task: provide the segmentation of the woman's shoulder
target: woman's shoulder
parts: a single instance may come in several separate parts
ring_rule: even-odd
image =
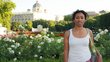
[[[65,36],[69,36],[70,32],[71,29],[69,29],[64,32]]]
[[[91,34],[92,32],[92,30],[88,28],[86,28]]]

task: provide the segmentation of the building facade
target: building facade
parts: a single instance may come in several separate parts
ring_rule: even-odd
[[[36,3],[33,5],[32,10],[32,11],[29,9],[27,9],[27,12],[23,12],[13,13],[14,14],[12,18],[12,22],[25,22],[29,20],[33,21],[36,20],[40,19],[47,20],[52,20],[57,21],[62,20],[65,18],[62,16],[54,15],[48,12],[46,8],[45,10],[41,5],[42,4],[37,3],[39,2],[37,0]]]

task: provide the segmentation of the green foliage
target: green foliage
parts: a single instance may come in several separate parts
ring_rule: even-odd
[[[105,13],[107,14],[100,15],[97,22],[100,28],[104,29],[107,28],[105,29],[110,29],[110,13]]]
[[[71,29],[69,28],[74,27],[72,25],[74,24],[70,21],[60,21],[56,23],[55,27],[57,32],[64,32],[66,30]]]
[[[37,20],[33,21],[33,27],[36,28],[37,28],[37,25],[41,25],[45,28],[50,27],[48,26],[48,22],[49,21],[45,20],[39,19],[41,20]]]
[[[65,21],[72,21],[72,15],[71,14],[69,15],[65,15],[64,18]]]
[[[104,57],[109,59],[110,55],[110,33],[106,33],[108,34],[105,34],[101,36],[100,37],[98,41],[96,41],[96,46],[100,48],[99,49],[101,53],[103,56]]]
[[[3,59],[13,60],[15,58],[18,60],[35,60],[33,59],[40,60],[44,60],[48,58],[51,59],[55,60],[56,59],[60,59],[58,58],[62,57],[63,51],[63,44],[62,39],[61,37],[57,37],[50,33],[45,34],[47,35],[41,35],[39,34],[35,36],[28,36],[24,34],[17,36],[13,38],[7,38],[9,37],[4,38],[6,37],[0,39],[0,46],[1,44],[0,49],[1,47],[0,52],[0,59],[5,58]],[[48,61],[50,60],[45,60]]]
[[[32,21],[26,21],[26,25],[28,26],[24,27],[28,30],[31,30],[32,28]]]
[[[73,28],[74,23],[73,25],[72,21],[63,21],[65,20],[61,21],[55,21],[41,20],[35,20],[37,21],[33,21],[33,27],[36,28],[38,26],[36,25],[41,25],[45,28],[47,28],[48,27],[50,31],[56,32],[54,31],[59,32],[60,32],[70,29],[72,26]]]
[[[12,15],[12,11],[11,13],[12,9],[16,8],[15,7],[15,4],[10,0],[0,0],[0,23],[2,23],[4,27],[7,27],[5,28],[10,29],[10,22]]]
[[[44,26],[45,27],[49,27],[49,30],[52,31],[56,31],[61,32],[69,29],[73,27],[74,25],[72,21],[66,21],[72,19],[68,17],[72,17],[70,15],[66,15],[65,18],[65,20],[61,21],[56,21],[52,22],[54,21],[51,22],[46,20],[41,20],[37,21],[37,19],[34,23],[33,21],[33,27],[37,27],[38,24],[40,24]],[[89,28],[94,31],[97,31],[98,28],[105,29],[106,29],[110,30],[110,22],[109,24],[110,20],[109,22],[110,18],[109,20],[110,16],[109,18],[110,14],[110,13],[105,14],[96,16],[90,16],[87,20],[84,25],[84,27]],[[67,20],[66,18],[67,16]]]
[[[84,26],[93,30],[95,29],[97,24],[96,23],[96,17],[90,16],[86,21],[84,25]]]
[[[18,31],[18,29],[19,25],[23,25],[22,24],[21,22],[12,22],[11,25],[11,30]]]
[[[62,59],[52,59],[46,58],[48,59],[36,60],[38,59],[28,60],[23,59],[25,60],[15,60],[17,61],[13,60],[1,59],[0,58],[0,62],[63,62]]]
[[[47,21],[49,29],[49,31],[56,31],[55,26],[56,22],[51,20]]]

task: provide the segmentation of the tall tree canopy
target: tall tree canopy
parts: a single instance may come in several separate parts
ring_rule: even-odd
[[[12,25],[10,23],[12,15],[12,10],[16,7],[15,3],[14,3],[10,0],[0,0],[0,23],[5,27],[8,29],[10,29],[10,25]]]

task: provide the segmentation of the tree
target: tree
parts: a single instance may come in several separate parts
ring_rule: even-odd
[[[72,21],[72,15],[71,14],[69,15],[65,15],[64,18],[65,21]]]
[[[16,8],[15,7],[15,3],[14,3],[10,0],[0,0],[0,23],[5,27],[8,29],[10,29],[11,22],[9,21],[11,21],[12,13],[12,9]]]

